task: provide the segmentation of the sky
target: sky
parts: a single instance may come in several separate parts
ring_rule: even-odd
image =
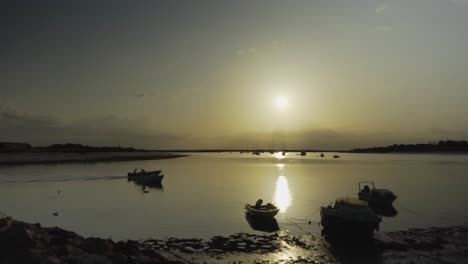
[[[67,142],[102,146],[117,145],[156,149],[271,148],[327,149],[342,149],[387,145],[395,143],[425,143],[437,139],[468,139],[468,26],[468,0],[350,0],[190,1],[7,1],[0,2],[0,141],[27,142],[37,146]]]

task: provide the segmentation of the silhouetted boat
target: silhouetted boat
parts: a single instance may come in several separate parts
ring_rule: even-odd
[[[393,202],[397,197],[390,191],[386,189],[376,189],[373,182],[361,182],[358,184],[359,188],[358,196],[360,200],[368,201],[370,205],[371,204],[387,206],[391,206]],[[368,187],[371,185],[372,189]],[[365,185],[362,187],[361,189],[361,185]]]
[[[323,159],[324,155],[323,152],[322,154],[321,152],[320,157],[322,157]]]
[[[162,179],[164,178],[164,174],[161,174],[161,170],[151,171],[147,171],[141,170],[143,171],[138,172],[135,170],[134,172],[128,173],[128,179],[129,181],[133,181],[137,184],[144,185],[152,186],[156,186],[161,185]]]
[[[340,156],[338,155],[334,155],[333,158],[340,158]]]
[[[306,156],[307,153],[305,151],[301,151],[303,152],[300,152],[301,157],[302,156]]]
[[[374,230],[378,230],[381,218],[374,213],[368,206],[368,202],[353,198],[338,198],[333,206],[321,207],[320,213],[321,215],[321,224],[323,227],[322,236],[363,239],[361,238],[372,238]]]
[[[247,213],[254,217],[265,218],[269,218],[273,217],[279,212],[279,208],[270,203],[263,205],[262,206],[263,200],[259,199],[256,203],[255,205],[246,204],[245,207]]]

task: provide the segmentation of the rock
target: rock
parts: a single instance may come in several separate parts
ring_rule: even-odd
[[[87,252],[95,254],[109,254],[113,249],[113,244],[111,240],[102,239],[98,238],[86,238],[82,244],[81,249],[82,249]]]
[[[80,262],[82,264],[112,264],[112,261],[106,256],[99,255],[93,254],[86,254],[81,257]]]
[[[197,251],[193,248],[189,246],[186,246],[182,248],[181,251],[187,253],[192,254],[196,252]]]
[[[42,241],[46,239],[46,234],[42,234],[40,231],[35,237],[29,225],[22,223],[10,220],[6,220],[1,223],[0,234],[0,248],[25,248],[33,246],[36,242]]]

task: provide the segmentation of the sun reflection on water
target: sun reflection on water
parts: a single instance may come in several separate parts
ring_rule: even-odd
[[[280,160],[285,158],[287,153],[286,152],[284,156],[282,152],[274,152],[276,153],[272,154],[275,158]]]
[[[285,213],[287,209],[292,203],[292,199],[288,184],[288,182],[286,176],[280,175],[276,183],[276,187],[274,197],[274,201],[280,210],[280,213]]]

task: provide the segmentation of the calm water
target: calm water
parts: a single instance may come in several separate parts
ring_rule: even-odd
[[[226,235],[238,232],[254,232],[246,221],[243,207],[246,202],[254,203],[260,197],[266,202],[271,201],[280,207],[281,212],[276,218],[281,229],[296,233],[307,232],[319,234],[319,214],[316,210],[322,205],[326,205],[343,196],[356,196],[359,181],[374,181],[378,187],[391,189],[398,197],[394,204],[399,213],[396,217],[383,219],[381,230],[394,230],[411,227],[443,226],[468,223],[468,190],[468,155],[340,154],[341,159],[332,159],[329,153],[323,159],[314,154],[302,157],[290,152],[284,158],[280,155],[263,154],[259,156],[236,154],[194,154],[186,158],[167,160],[83,164],[39,165],[0,167],[0,210],[20,220],[41,223],[46,226],[58,226],[75,231],[84,236],[96,236],[117,239],[130,239],[177,237],[209,237],[215,235]],[[135,168],[162,169],[166,175],[162,189],[150,189],[150,193],[144,193],[140,188],[122,177]],[[60,216],[52,216],[57,211]]]

